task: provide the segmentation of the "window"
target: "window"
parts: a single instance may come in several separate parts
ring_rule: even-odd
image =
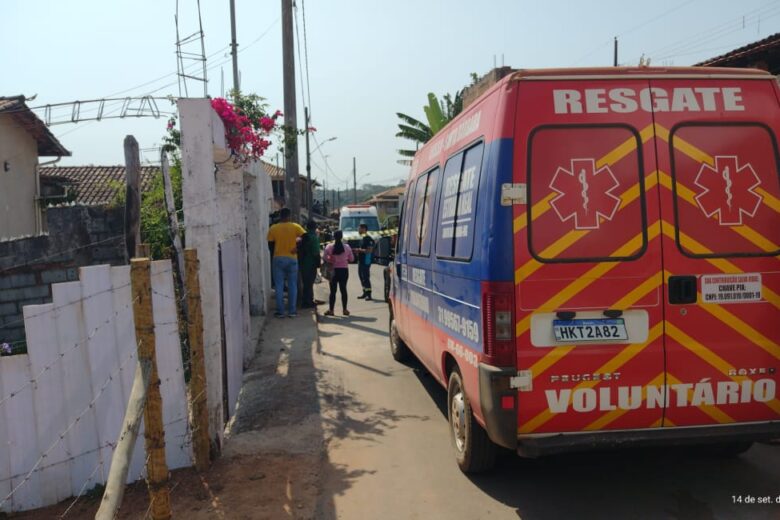
[[[771,206],[771,201],[780,198],[780,184],[778,174],[780,160],[775,139],[770,128],[762,124],[746,123],[683,123],[671,129],[669,143],[674,191],[675,231],[677,247],[686,257],[707,258],[738,256],[774,256],[780,253],[780,229],[777,224],[777,212]],[[692,154],[691,149],[699,150],[700,154]]]
[[[544,125],[533,130],[528,141],[527,184],[528,199],[527,222],[529,251],[537,261],[549,263],[564,262],[591,262],[632,260],[641,257],[647,247],[647,237],[642,150],[641,138],[635,128],[621,124],[593,124],[589,125]],[[626,152],[616,161],[610,158],[610,152],[619,146]]]
[[[480,143],[448,159],[446,164],[443,179],[443,197],[440,211],[439,228],[439,234],[436,247],[437,257],[467,260],[472,256],[474,240],[474,226],[479,182],[484,145]]]
[[[430,231],[431,225],[431,214],[432,204],[435,199],[436,187],[439,173],[439,169],[435,168],[429,172],[420,176],[417,181],[414,193],[414,210],[410,222],[409,245],[409,253],[417,255],[428,256],[430,251],[431,235]]]
[[[378,217],[370,216],[354,216],[352,217],[346,216],[340,218],[340,227],[343,232],[352,231],[358,231],[360,224],[366,224],[368,231],[379,231]]]

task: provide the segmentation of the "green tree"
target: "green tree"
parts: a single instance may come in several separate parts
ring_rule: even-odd
[[[415,142],[417,148],[428,141],[448,123],[460,113],[463,107],[462,98],[462,91],[457,91],[454,96],[448,93],[444,95],[442,101],[433,93],[428,93],[428,104],[422,107],[427,119],[427,124],[403,113],[395,113],[401,121],[398,125],[399,130],[395,136]],[[417,150],[405,149],[398,149],[398,153],[403,157],[396,162],[402,164],[409,165]]]

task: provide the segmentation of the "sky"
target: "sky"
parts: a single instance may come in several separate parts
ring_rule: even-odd
[[[397,162],[399,148],[409,148],[411,144],[395,137],[398,111],[423,120],[428,91],[441,96],[467,86],[471,73],[485,74],[497,63],[517,68],[575,67],[612,65],[613,37],[618,36],[620,64],[636,65],[643,55],[656,65],[685,66],[780,32],[780,0],[658,0],[651,2],[614,1],[428,0],[396,0],[388,3],[371,0],[295,0],[301,59],[296,64],[298,126],[303,126],[304,89],[316,131],[312,145],[312,176],[332,188],[351,186],[353,157],[356,162],[358,184],[397,184],[409,171]],[[4,73],[0,78],[0,95],[38,96],[28,106],[123,96],[180,96],[176,59],[175,0],[0,0],[0,59]],[[242,91],[265,97],[271,111],[283,108],[281,1],[235,0]],[[139,141],[143,162],[157,162],[168,115],[176,109],[167,100],[158,100],[161,119],[132,117],[88,123],[54,125],[51,129],[73,156],[61,160],[61,165],[124,164],[122,139],[130,133]],[[218,97],[232,85],[229,0],[200,0],[210,97]],[[179,33],[183,37],[198,31],[197,0],[179,0]],[[186,89],[190,97],[204,96],[203,83],[187,79]],[[186,60],[185,67],[195,75],[201,75],[198,63]],[[300,140],[301,173],[305,173],[304,139]],[[105,113],[121,111],[121,103],[107,104]],[[182,48],[186,51],[200,53],[200,41]],[[70,114],[54,110],[54,120],[67,120]],[[272,148],[265,159],[275,163],[278,153]]]

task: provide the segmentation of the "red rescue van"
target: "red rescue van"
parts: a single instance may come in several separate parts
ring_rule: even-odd
[[[449,421],[458,463],[463,471],[480,471],[492,466],[496,444],[528,456],[598,447],[666,443],[717,444],[735,453],[748,448],[753,441],[780,436],[780,402],[777,391],[780,356],[780,163],[777,136],[780,126],[780,92],[775,77],[756,70],[703,68],[614,68],[518,71],[499,81],[416,153],[407,185],[392,275],[390,332],[392,353],[398,360],[412,352],[448,390]]]

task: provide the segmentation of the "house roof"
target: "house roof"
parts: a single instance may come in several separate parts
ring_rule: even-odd
[[[776,65],[778,53],[780,50],[780,33],[776,33],[763,39],[733,50],[727,53],[704,61],[695,65],[699,66],[729,66],[744,67],[757,59],[773,59]]]
[[[285,169],[277,166],[271,163],[265,161],[261,161],[263,167],[266,172],[272,180],[283,180],[285,176]],[[315,180],[312,180],[312,186],[320,186],[321,184]],[[304,175],[299,175],[300,180],[306,181],[307,177]]]
[[[56,183],[67,184],[73,186],[77,193],[76,204],[91,206],[98,205],[106,205],[113,202],[117,193],[122,190],[126,179],[125,166],[51,166],[38,168],[42,182],[50,181]],[[158,166],[142,166],[140,172],[141,192],[149,191],[154,176],[161,171]]]
[[[25,97],[21,95],[17,96],[5,97],[0,97],[0,114],[7,114],[11,116],[15,123],[29,133],[37,141],[37,150],[39,156],[70,156],[71,152],[64,147],[51,132],[45,123],[32,112],[25,102]]]
[[[368,201],[373,203],[395,199],[401,197],[405,191],[405,186],[401,185],[379,193],[375,195]]]

